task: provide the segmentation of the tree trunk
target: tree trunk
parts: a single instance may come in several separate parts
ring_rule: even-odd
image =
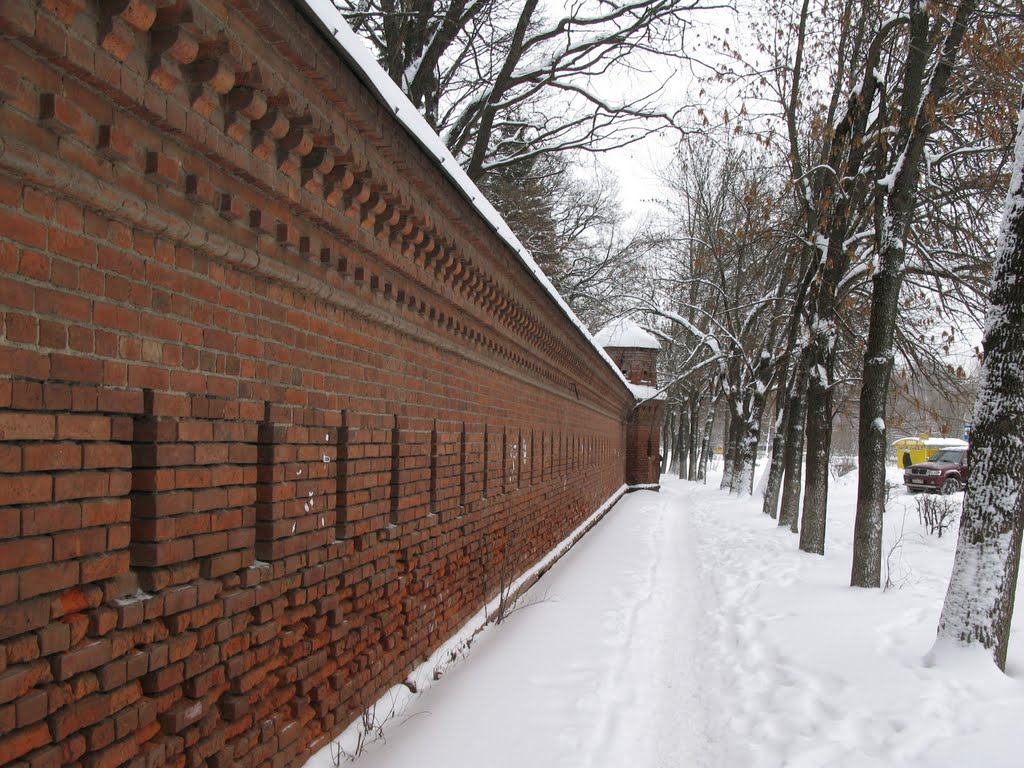
[[[806,414],[805,385],[807,377],[807,353],[805,349],[797,363],[786,407],[787,412],[784,455],[784,471],[782,497],[778,521],[779,526],[788,526],[793,533],[798,532],[799,512],[801,500],[803,467],[804,434]]]
[[[893,365],[893,345],[906,260],[905,245],[916,205],[920,173],[926,142],[935,122],[933,115],[942,99],[967,26],[974,13],[975,0],[965,0],[959,4],[955,20],[943,46],[942,55],[931,78],[925,78],[928,59],[927,41],[929,26],[927,13],[921,8],[911,8],[912,27],[906,75],[914,81],[905,83],[905,100],[898,141],[902,143],[901,161],[888,195],[879,233],[880,266],[872,278],[871,312],[863,372],[859,422],[858,494],[851,579],[851,586],[878,588],[881,584],[882,531],[885,497],[885,459],[888,447],[885,426],[887,399]],[[922,107],[917,104],[927,80],[928,95]]]
[[[1021,491],[1021,479],[1024,475],[1024,335],[1020,330],[1024,325],[1024,115],[1023,107],[1018,122],[1015,162],[997,249],[984,344],[985,356],[971,439],[971,474],[966,495],[953,569],[938,628],[938,640],[966,645],[979,644],[990,651],[998,667],[1004,670],[1019,567],[1024,519],[1024,495]]]
[[[711,443],[711,436],[715,418],[718,400],[718,394],[711,398],[703,429],[701,448],[700,464],[698,470],[698,479],[706,483],[707,477],[707,466],[713,449]]]
[[[738,475],[736,484],[738,493],[744,493],[749,496],[753,495],[754,479],[758,449],[760,442],[761,423],[764,407],[764,396],[756,393],[751,396],[751,411],[748,415],[747,427],[741,446]]]
[[[679,453],[679,462],[676,468],[677,476],[681,479],[686,479],[689,448],[689,434],[690,430],[688,397],[680,406],[678,417],[678,428],[676,436],[676,447]]]
[[[760,442],[761,425],[767,389],[772,376],[772,359],[768,350],[762,352],[742,402],[742,417],[737,419],[743,428],[738,443],[738,456],[734,488],[737,493],[752,495],[758,447]]]
[[[824,554],[824,544],[827,509],[832,414],[830,380],[831,363],[828,352],[819,344],[812,340],[811,368],[808,374],[806,428],[806,468],[803,507],[801,519],[799,548],[803,551],[816,554]]]
[[[732,491],[734,487],[734,477],[737,453],[738,432],[740,421],[735,412],[736,404],[734,396],[730,394],[726,400],[726,423],[723,432],[723,470],[720,488]]]
[[[888,394],[893,366],[893,341],[898,311],[898,301],[903,279],[903,257],[898,263],[886,264],[883,256],[882,268],[874,275],[870,324],[864,360],[858,435],[858,490],[851,577],[851,587],[879,588],[881,584],[882,534],[886,495],[885,466],[888,443],[885,419]]]
[[[679,449],[676,428],[675,430],[676,415],[674,410],[669,409],[663,424],[662,435],[662,443],[665,453],[662,463],[661,474],[668,472],[674,473],[678,471],[679,463]],[[666,468],[666,461],[669,463]]]
[[[689,424],[690,422],[689,445],[689,463],[687,479],[691,481],[698,480],[700,433],[700,419],[699,419],[701,404],[703,397],[694,396],[691,400],[690,405]]]
[[[789,395],[787,381],[779,381],[776,393],[776,412],[774,433],[771,443],[770,461],[767,480],[765,484],[762,511],[776,520],[778,513],[778,508],[784,468],[785,439],[788,421],[788,410],[785,405]]]

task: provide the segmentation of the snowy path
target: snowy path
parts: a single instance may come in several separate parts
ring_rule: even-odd
[[[852,520],[851,494],[838,483],[830,509],[828,547],[837,554],[824,558],[799,553],[794,536],[760,513],[756,502],[728,496],[714,487],[668,480],[660,493],[640,492],[628,495],[523,598],[527,605],[476,638],[469,656],[414,699],[385,731],[386,741],[370,744],[355,764],[361,768],[692,768],[918,766],[1020,766],[1016,732],[1024,715],[1024,686],[1014,672],[1024,666],[1024,632],[1013,633],[1008,678],[974,662],[930,669],[922,661],[932,642],[954,541],[907,533],[900,568],[904,589],[854,590],[847,587]],[[322,752],[308,768],[331,765]],[[901,526],[917,524],[910,506]]]
[[[390,766],[509,766],[610,768],[627,765],[689,765],[703,732],[702,718],[689,717],[696,708],[694,616],[680,616],[679,607],[671,605],[672,595],[693,581],[686,568],[693,558],[673,556],[673,549],[692,546],[685,515],[670,513],[671,497],[641,491],[624,497],[609,514],[523,598],[528,605],[476,639],[470,656],[414,702],[403,725],[389,733],[385,747],[374,745],[357,763],[363,768]],[[654,738],[655,733],[673,734],[671,742]],[[438,740],[437,733],[459,735]]]

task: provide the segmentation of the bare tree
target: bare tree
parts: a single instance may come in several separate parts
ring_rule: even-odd
[[[979,155],[961,152],[955,144],[954,124],[963,128],[949,102],[950,82],[958,82],[958,97],[972,90],[950,77],[974,12],[974,0],[922,4],[896,0],[843,1],[821,6],[806,0],[798,5],[770,6],[755,25],[759,56],[768,58],[767,66],[756,66],[753,57],[735,56],[736,66],[725,75],[747,85],[745,96],[767,109],[751,119],[748,129],[773,146],[781,135],[794,198],[802,216],[794,232],[814,255],[815,271],[799,311],[804,321],[789,380],[800,384],[779,426],[790,434],[788,450],[804,436],[806,465],[800,543],[805,551],[823,553],[834,415],[849,402],[842,393],[863,377],[869,404],[860,403],[861,438],[870,442],[873,460],[861,463],[862,474],[871,466],[873,486],[885,458],[884,413],[895,349],[914,350],[895,322],[897,306],[906,320],[901,279],[910,272],[923,316],[928,306],[946,317],[977,304],[975,279],[982,273],[977,257],[984,235],[971,239],[967,231],[982,232],[986,203],[976,204],[969,192],[975,180],[949,178],[941,164],[972,164]],[[801,485],[795,477],[783,484],[783,523],[793,525],[792,505]],[[789,422],[795,410],[805,409],[804,425]],[[799,471],[801,465],[790,456],[784,466]],[[775,509],[774,497],[766,495],[766,512]],[[865,354],[865,340],[871,338],[872,349]],[[775,107],[764,96],[772,93]],[[774,130],[780,120],[786,130]]]
[[[1005,666],[1024,529],[1024,495],[1021,491],[1021,479],[1024,475],[1024,335],[1019,331],[1024,323],[1024,108],[1018,119],[1015,160],[996,252],[994,275],[984,343],[985,357],[972,437],[972,478],[967,490],[953,569],[938,627],[938,640],[967,645],[979,645],[989,650],[1001,670]]]
[[[712,375],[721,382],[726,420],[722,487],[738,493],[752,494],[755,462],[765,406],[776,372],[781,334],[786,319],[795,274],[778,252],[782,247],[775,236],[775,218],[785,206],[779,206],[779,175],[760,150],[733,145],[726,135],[682,142],[673,171],[665,177],[672,191],[666,213],[675,237],[671,244],[671,269],[662,280],[658,301],[640,304],[645,311],[668,322],[667,338],[685,351],[674,373],[682,391],[699,391],[699,379]]]
[[[882,523],[885,501],[885,463],[888,446],[885,418],[894,359],[893,346],[907,256],[907,239],[914,220],[926,146],[937,124],[963,38],[975,15],[976,0],[960,0],[951,19],[931,19],[926,5],[909,3],[907,43],[889,174],[879,180],[875,210],[879,257],[872,278],[871,314],[865,353],[860,404],[858,497],[851,586],[881,587]],[[880,111],[885,109],[885,84],[877,83]]]
[[[371,43],[385,69],[421,111],[474,181],[495,169],[538,155],[576,151],[599,152],[633,143],[650,132],[674,125],[676,115],[665,108],[664,84],[637,90],[638,74],[653,75],[652,60],[687,59],[684,33],[693,13],[726,5],[716,0],[578,0],[564,6],[562,15],[547,15],[554,9],[535,0],[334,0],[355,30]],[[627,83],[620,98],[614,96],[615,83]]]
[[[643,282],[646,258],[658,247],[659,239],[643,222],[635,224],[626,220],[620,209],[617,182],[606,173],[599,173],[587,178],[576,172],[565,156],[542,156],[521,161],[495,170],[480,182],[481,188],[530,252],[561,295],[583,322],[593,329],[599,327],[624,309],[619,300],[625,286]]]

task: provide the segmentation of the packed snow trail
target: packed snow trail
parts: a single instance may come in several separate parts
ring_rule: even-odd
[[[798,552],[796,538],[760,512],[759,501],[728,496],[710,478],[707,486],[663,478],[662,493],[643,491],[628,495],[525,595],[514,614],[477,636],[467,657],[404,707],[355,763],[360,768],[819,768],[952,768],[965,765],[1020,766],[1017,726],[1024,717],[1024,631],[1012,634],[1007,677],[975,655],[936,667],[926,665],[952,559],[955,534],[939,539],[920,534],[913,496],[897,496],[886,519],[886,562],[901,589],[861,590],[848,588],[855,488],[845,477],[832,485],[825,558]],[[327,748],[310,761],[308,768],[333,765]]]
[[[710,740],[705,731],[707,717],[701,697],[705,667],[697,650],[698,609],[691,568],[693,560],[690,521],[683,510],[673,509],[674,495],[641,491],[625,496],[591,532],[538,582],[504,623],[478,636],[468,657],[422,694],[398,719],[402,724],[386,731],[386,744],[372,743],[356,763],[363,768],[410,766],[456,768],[460,766],[618,768],[624,765],[665,767],[715,765],[705,759]]]

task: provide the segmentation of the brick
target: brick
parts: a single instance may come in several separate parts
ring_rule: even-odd
[[[93,753],[103,749],[115,741],[116,737],[116,729],[114,721],[108,718],[91,727],[86,730],[85,734],[87,749]],[[90,755],[85,759],[89,759]]]
[[[205,709],[202,701],[194,701],[187,699],[182,699],[165,712],[158,716],[163,729],[170,733],[179,733],[188,726],[200,720],[205,715]]]
[[[0,753],[6,761],[13,761],[24,756],[30,752],[49,743],[51,738],[46,723],[37,723],[0,739]]]
[[[185,632],[176,635],[169,638],[167,644],[169,661],[173,663],[179,661],[188,657],[195,652],[198,646],[198,635],[194,632]]]
[[[127,738],[103,750],[87,755],[82,762],[83,768],[115,768],[129,761],[139,753],[139,745],[135,738]]]
[[[109,440],[111,436],[111,426],[109,417],[97,415],[75,414],[61,414],[57,416],[56,428],[57,438],[64,440],[93,440],[98,441]]]
[[[51,560],[53,548],[52,541],[49,537],[34,537],[0,541],[0,571],[17,569],[47,563]]]
[[[87,555],[92,555],[104,552],[106,545],[106,531],[102,528],[82,529],[56,534],[53,538],[53,558],[59,561],[75,559]]]
[[[102,497],[108,495],[110,478],[108,474],[103,472],[96,472],[82,471],[80,472],[67,472],[56,475],[53,488],[53,500],[58,501],[95,497]]]
[[[51,268],[51,260],[46,254],[27,249],[21,251],[21,256],[18,267],[18,274],[31,279],[41,281],[45,281],[50,278]],[[29,308],[23,306],[20,308]]]
[[[107,443],[85,444],[83,455],[83,467],[88,468],[109,468],[113,467],[128,468],[132,467],[131,446],[125,444]]]
[[[90,144],[95,143],[95,125],[91,118],[73,102],[58,95],[52,94],[42,94],[40,101],[40,121],[52,130],[63,135],[76,135]]]
[[[38,414],[3,411],[0,415],[0,440],[51,440],[55,437],[56,421],[54,416],[46,414]]]
[[[131,651],[126,658],[126,675],[128,680],[133,680],[140,678],[148,672],[149,662],[149,655],[141,651]]]
[[[44,684],[52,680],[49,664],[43,660],[38,660],[31,663],[12,666],[0,674],[0,706],[23,697],[31,690],[40,684]]]
[[[22,450],[20,446],[9,444],[0,444],[0,473],[17,473],[22,471]]]
[[[13,408],[28,410],[40,410],[43,406],[43,388],[41,382],[33,381],[17,380],[12,383],[11,404]]]
[[[0,606],[4,606],[14,602],[18,599],[18,578],[16,572],[10,572],[6,573],[0,573]],[[2,662],[0,662],[0,669],[4,668]]]
[[[64,707],[49,718],[49,723],[55,740],[62,741],[70,735],[95,724],[108,715],[110,711],[110,698],[108,694],[93,694]]]
[[[127,499],[84,500],[81,505],[81,518],[83,526],[109,525],[117,523],[127,523],[131,517],[131,502]]]
[[[95,241],[80,235],[57,229],[50,229],[48,240],[48,248],[50,252],[81,263],[95,264],[97,260],[97,250]]]
[[[48,502],[53,499],[53,478],[47,475],[24,474],[5,478],[0,487],[0,505],[7,505],[33,503]],[[1,570],[4,564],[0,563]]]
[[[34,690],[23,695],[16,704],[17,728],[24,728],[32,724],[42,721],[48,715],[48,698],[46,692],[42,690]]]
[[[103,383],[103,364],[100,360],[90,357],[75,356],[53,353],[50,357],[51,368],[50,373],[54,378],[66,381],[98,383]]]
[[[150,671],[144,675],[141,680],[144,692],[151,694],[160,693],[176,687],[182,684],[184,680],[184,663],[179,662]]]
[[[82,465],[82,446],[71,443],[58,443],[48,442],[39,444],[25,445],[22,449],[22,460],[25,471],[34,472],[52,470],[67,470],[80,469]]]
[[[100,686],[100,690],[107,691],[117,688],[125,684],[127,680],[127,667],[125,659],[118,659],[107,664],[100,668],[97,674]]]
[[[9,508],[0,508],[0,539],[19,537],[21,531],[21,509],[7,507]]]
[[[105,638],[88,642],[56,658],[54,662],[54,672],[57,680],[66,680],[73,676],[100,666],[111,660],[111,642]]]
[[[84,640],[88,630],[88,620],[85,615],[78,613],[64,614],[60,620],[68,626],[70,633],[70,642],[72,647],[79,645]]]
[[[14,605],[7,605],[0,608],[0,640],[19,635],[44,626],[49,620],[50,612],[49,601],[45,598],[36,598],[32,600],[21,601]]]
[[[7,237],[31,248],[42,249],[46,248],[46,226],[40,222],[15,214],[0,209],[0,231]]]
[[[29,764],[30,768],[61,768],[64,764],[61,749],[56,746],[50,746],[37,751],[33,753],[29,756]]]
[[[34,506],[23,509],[21,515],[21,522],[22,536],[34,536],[42,534],[47,534],[80,528],[82,524],[82,514],[81,505],[74,503],[56,505]]]
[[[128,573],[130,566],[130,557],[127,551],[111,552],[98,556],[85,559],[81,562],[81,579],[83,583],[87,583],[104,579],[109,579]]]
[[[134,139],[127,132],[116,126],[108,124],[98,125],[97,136],[97,148],[110,158],[118,161],[134,159],[137,153]]]
[[[190,539],[173,540],[154,543],[148,543],[142,542],[134,544],[131,549],[131,561],[133,566],[154,567],[189,561],[193,556],[193,545]]]
[[[71,635],[69,625],[59,621],[57,622],[52,622],[39,631],[38,636],[40,652],[43,656],[47,656],[69,649],[71,642]]]
[[[7,663],[14,664],[33,661],[39,658],[39,650],[38,641],[34,634],[24,634],[5,643],[6,659]]]
[[[80,571],[78,562],[60,562],[29,569],[19,572],[19,598],[23,600],[43,594],[61,591],[78,583]]]
[[[110,607],[102,606],[93,611],[90,616],[90,634],[94,636],[103,636],[108,634],[117,627],[117,621],[118,615],[116,610]]]

